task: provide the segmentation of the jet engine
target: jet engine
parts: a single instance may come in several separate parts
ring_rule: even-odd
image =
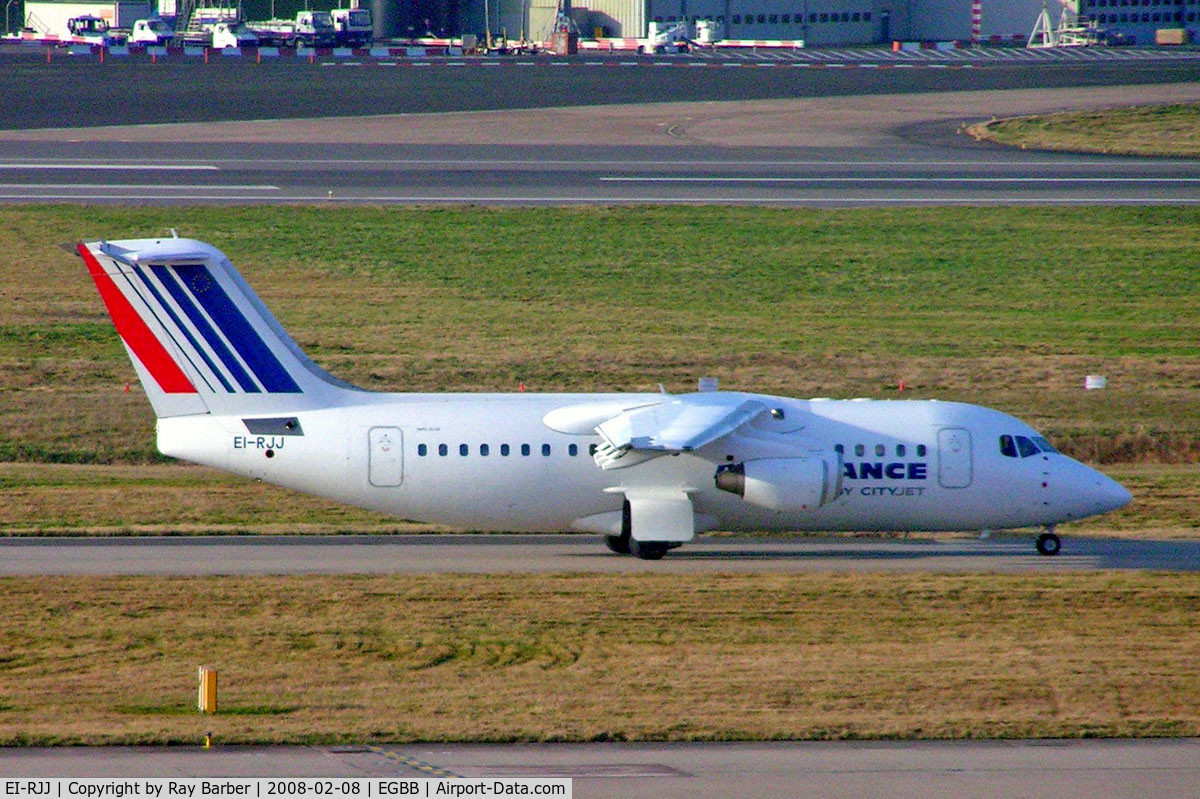
[[[815,456],[807,458],[766,458],[719,466],[715,475],[716,488],[742,497],[745,501],[776,511],[789,512],[812,510],[828,503],[841,494],[842,474],[840,459]]]

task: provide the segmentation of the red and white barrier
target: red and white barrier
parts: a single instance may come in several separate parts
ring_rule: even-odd
[[[805,40],[753,40],[727,39],[711,43],[714,48],[766,48],[801,49],[805,47]]]
[[[636,38],[617,38],[609,37],[605,38],[587,40],[581,39],[578,44],[580,50],[597,50],[610,52],[619,51],[636,51],[640,45],[640,41]]]

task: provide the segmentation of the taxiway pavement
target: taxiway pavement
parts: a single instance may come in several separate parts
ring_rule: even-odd
[[[23,777],[256,777],[572,777],[574,795],[580,799],[626,799],[630,797],[702,797],[714,799],[822,797],[832,799],[883,796],[900,799],[1055,797],[1059,799],[1106,799],[1110,797],[1183,797],[1200,795],[1200,740],[1127,740],[968,742],[819,742],[632,744],[614,743],[496,745],[423,744],[410,746],[262,747],[175,747],[30,748],[0,751],[0,773]]]
[[[519,204],[726,203],[833,206],[955,204],[1200,204],[1200,160],[1027,152],[976,142],[962,130],[968,124],[993,117],[1135,104],[1200,101],[1200,81],[1165,84],[943,92],[922,94],[858,94],[781,99],[231,122],[0,131],[0,202],[60,202],[144,204],[225,203]]]
[[[0,538],[0,576],[33,575],[212,575],[331,574],[627,572],[688,573],[939,572],[1044,573],[1099,569],[1145,569],[1171,571],[1200,571],[1200,541],[1145,541],[1066,537],[1060,556],[1040,556],[1034,551],[1033,536],[996,535],[986,540],[954,538],[888,539],[866,538],[773,538],[702,536],[653,563],[610,553],[598,537],[586,535],[548,535],[433,534],[393,536],[317,536]]]

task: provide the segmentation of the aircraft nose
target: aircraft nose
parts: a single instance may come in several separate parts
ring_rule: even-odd
[[[1110,512],[1123,507],[1131,502],[1132,494],[1121,484],[1098,471],[1088,468],[1088,473],[1080,486],[1082,497],[1087,505],[1094,509],[1090,513],[1099,514]]]
[[[1101,501],[1105,506],[1105,512],[1116,510],[1125,506],[1132,501],[1132,494],[1123,485],[1101,473],[1099,489],[1101,496]]]
[[[1051,484],[1057,489],[1054,493],[1055,499],[1050,504],[1063,513],[1061,520],[1076,520],[1107,513],[1125,506],[1132,500],[1132,495],[1124,486],[1100,472],[1078,461],[1062,456],[1053,470]]]

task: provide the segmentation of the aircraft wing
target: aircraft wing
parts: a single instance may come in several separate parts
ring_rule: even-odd
[[[689,395],[661,404],[625,411],[595,427],[605,443],[596,449],[595,460],[602,468],[611,469],[633,464],[646,458],[631,458],[625,464],[619,461],[630,451],[649,453],[677,453],[697,450],[729,434],[768,411],[768,407],[759,401],[715,394],[709,396]]]

